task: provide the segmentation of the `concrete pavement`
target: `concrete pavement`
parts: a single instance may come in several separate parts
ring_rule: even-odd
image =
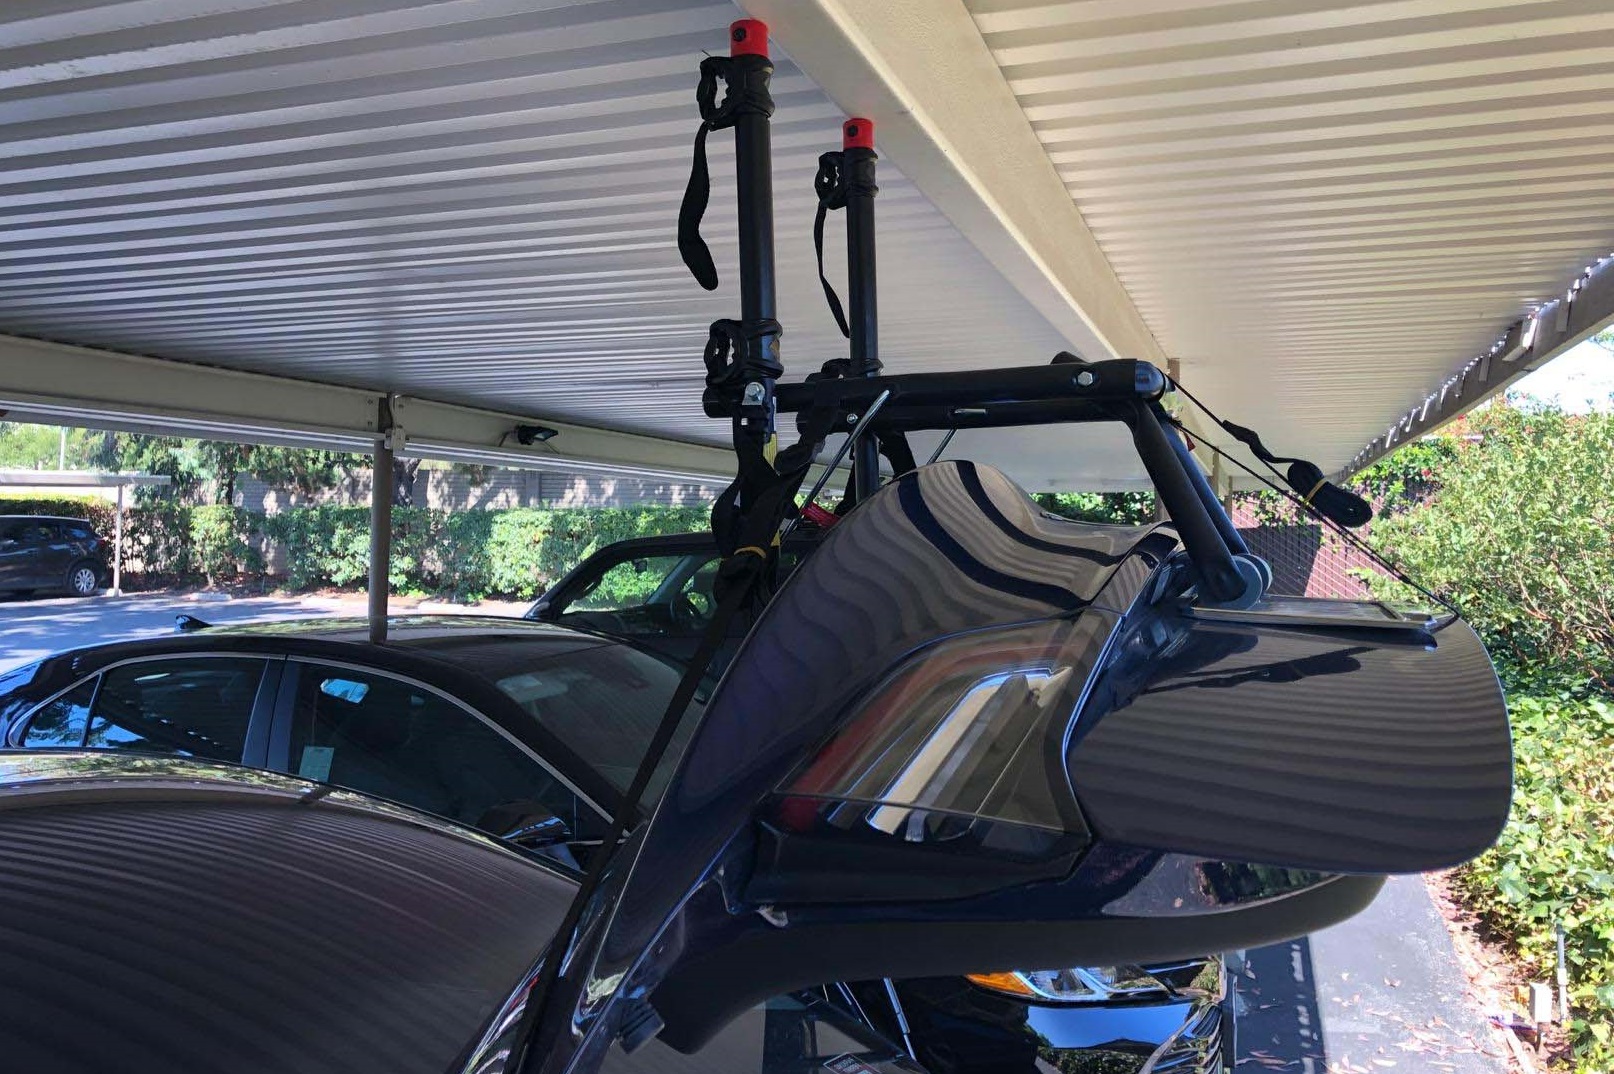
[[[1239,1022],[1239,1074],[1272,1071],[1282,1074],[1392,1074],[1399,1071],[1438,1074],[1501,1074],[1509,1070],[1505,1043],[1489,1027],[1471,997],[1450,937],[1421,877],[1392,877],[1370,908],[1351,920],[1297,941],[1249,951],[1247,975],[1238,983],[1244,1009]]]

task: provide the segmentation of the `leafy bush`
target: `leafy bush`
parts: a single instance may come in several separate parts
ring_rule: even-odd
[[[1424,584],[1451,595],[1497,654],[1521,666],[1538,668],[1571,667],[1610,688],[1614,682],[1614,508],[1614,413],[1570,417],[1555,409],[1494,406],[1474,416],[1469,426],[1478,438],[1452,441],[1453,458],[1440,468],[1438,487],[1426,503],[1378,519],[1373,528],[1374,542]]]
[[[186,581],[196,576],[197,570],[191,531],[191,507],[173,502],[160,501],[128,511],[126,519],[125,536],[125,570],[137,567],[142,578],[151,583]]]
[[[1515,748],[1515,788],[1512,817],[1495,848],[1457,872],[1455,880],[1464,900],[1489,928],[1516,950],[1534,979],[1551,980],[1555,964],[1554,926],[1561,924],[1565,931],[1576,1069],[1589,1072],[1614,1068],[1614,770],[1608,763],[1614,748],[1614,703],[1599,695],[1516,674],[1509,701]]]
[[[368,507],[321,505],[316,507],[296,508],[265,517],[263,523],[264,536],[284,547],[288,583],[294,588],[303,589],[324,585],[347,586],[363,582],[368,576],[370,515]],[[394,510],[394,525],[402,521],[407,510]]]
[[[262,556],[249,542],[260,527],[262,516],[227,505],[213,505],[190,508],[188,529],[193,567],[212,585],[245,574],[261,574],[263,569]]]
[[[1119,524],[1145,524],[1153,521],[1155,516],[1155,496],[1152,491],[1106,493],[1086,492],[1037,494],[1032,498],[1044,510],[1078,521]]]
[[[103,536],[110,540],[115,524],[115,507],[110,501],[94,496],[39,496],[2,494],[0,498],[0,514],[13,515],[43,515],[85,519]]]
[[[393,548],[389,583],[394,590],[444,593],[471,600],[494,594],[526,600],[536,595],[598,547],[630,537],[683,532],[707,525],[707,509],[649,506],[637,508],[524,509],[452,512],[395,507],[393,511]],[[367,577],[369,552],[369,510],[362,507],[320,506],[296,508],[262,519],[263,534],[284,549],[288,584],[297,589],[361,585]]]

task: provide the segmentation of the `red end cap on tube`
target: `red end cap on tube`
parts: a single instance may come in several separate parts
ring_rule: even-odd
[[[740,19],[730,25],[731,57],[746,55],[768,57],[768,31],[765,23],[755,19]]]
[[[846,121],[843,125],[843,150],[854,148],[874,149],[874,126],[871,120],[863,118],[853,118]]]

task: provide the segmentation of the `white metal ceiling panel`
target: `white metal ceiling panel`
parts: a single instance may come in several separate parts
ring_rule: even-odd
[[[730,135],[712,137],[713,197],[706,228],[725,286],[706,295],[679,262],[673,233],[696,125],[695,70],[703,51],[723,48],[733,5],[672,0],[136,0],[123,3],[11,0],[0,16],[0,331],[145,355],[278,374],[679,438],[722,442],[727,428],[700,415],[701,352],[710,320],[735,314]],[[893,371],[1044,362],[1063,344],[1045,320],[891,166],[882,166],[879,205],[882,354]],[[838,146],[840,113],[784,60],[776,72],[775,164],[784,354],[794,378],[845,352],[815,281],[810,236],[816,154]],[[1079,451],[1080,438],[1068,433],[999,443],[993,454],[1031,485],[1069,487],[1135,473],[1114,437]]]
[[[1310,452],[1326,470],[1341,466],[1464,361],[1485,351],[1513,321],[1555,297],[1614,242],[1614,5],[1605,0],[966,0],[977,24],[1095,237],[1165,351],[1181,362],[1183,380],[1232,420],[1259,425],[1274,448]]]

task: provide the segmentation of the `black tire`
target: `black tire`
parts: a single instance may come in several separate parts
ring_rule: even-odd
[[[100,588],[100,573],[96,564],[88,559],[74,564],[67,572],[65,586],[71,594],[81,597],[93,596]]]

